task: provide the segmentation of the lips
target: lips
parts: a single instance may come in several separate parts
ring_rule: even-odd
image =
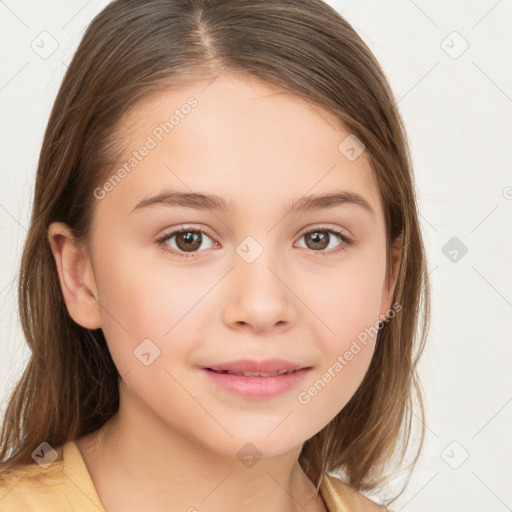
[[[206,378],[206,385],[211,386],[216,394],[221,391],[249,400],[265,400],[289,392],[298,386],[312,370],[310,366],[278,359],[271,359],[263,361],[244,360],[201,367],[201,371]]]

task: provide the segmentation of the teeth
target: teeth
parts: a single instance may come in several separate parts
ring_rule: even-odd
[[[241,372],[241,375],[248,377],[272,377],[282,375],[290,372],[286,370],[285,371],[277,372],[279,371],[273,372],[251,372],[247,371]]]
[[[221,370],[220,373],[228,373],[232,375],[239,375],[247,377],[273,377],[282,375],[294,372],[295,370],[285,370],[273,372],[252,372],[248,371],[238,372],[233,372],[226,370]]]

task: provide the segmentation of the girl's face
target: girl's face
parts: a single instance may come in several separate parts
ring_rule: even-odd
[[[390,308],[394,281],[386,282],[386,243],[384,217],[377,185],[363,149],[333,116],[292,95],[263,84],[223,73],[214,82],[157,94],[139,105],[125,117],[120,129],[126,143],[124,157],[107,181],[95,190],[89,282],[97,301],[97,317],[122,380],[121,390],[141,400],[148,422],[182,435],[218,453],[234,457],[250,450],[267,457],[295,449],[324,427],[345,406],[362,381],[374,352],[375,326]],[[206,369],[241,360],[263,361],[278,358],[303,371],[280,377],[225,375]],[[337,199],[303,200],[303,197],[337,194]],[[351,200],[341,201],[344,193],[367,203],[367,208]],[[272,369],[286,369],[281,363]]]

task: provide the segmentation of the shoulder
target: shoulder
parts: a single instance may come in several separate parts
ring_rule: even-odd
[[[329,512],[385,512],[388,510],[382,505],[376,503],[366,496],[358,492],[347,483],[341,479],[331,474],[326,474],[321,486],[321,493],[329,509]]]
[[[41,465],[36,462],[32,463],[19,465],[6,469],[0,469],[0,512],[57,512],[92,511],[97,512],[102,509],[95,502],[94,495],[89,497],[88,481],[84,479],[83,470],[77,457],[79,453],[73,442],[69,442],[57,448],[56,447],[57,457],[50,465]]]
[[[42,510],[42,507],[52,507],[56,510],[60,510],[57,505],[56,500],[63,482],[62,464],[62,460],[57,460],[45,469],[35,462],[28,464],[17,465],[11,468],[5,469],[0,469],[0,510],[3,512],[9,512],[17,510],[30,511],[35,511]]]

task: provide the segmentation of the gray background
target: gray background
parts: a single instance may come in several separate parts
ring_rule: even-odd
[[[327,2],[344,15],[374,52],[391,82],[408,130],[414,160],[420,210],[432,287],[432,329],[420,370],[426,403],[426,437],[423,453],[403,495],[393,504],[393,510],[425,512],[434,510],[504,512],[512,509],[511,446],[512,390],[510,372],[512,357],[512,285],[511,248],[512,176],[511,172],[512,72],[510,68],[512,4],[511,0],[469,1],[332,1]],[[0,404],[4,411],[6,399],[29,356],[17,318],[16,284],[20,254],[28,223],[37,161],[43,134],[53,102],[64,73],[87,24],[109,2],[0,0],[0,238]],[[407,475],[405,471],[390,484],[388,492],[401,488]]]

